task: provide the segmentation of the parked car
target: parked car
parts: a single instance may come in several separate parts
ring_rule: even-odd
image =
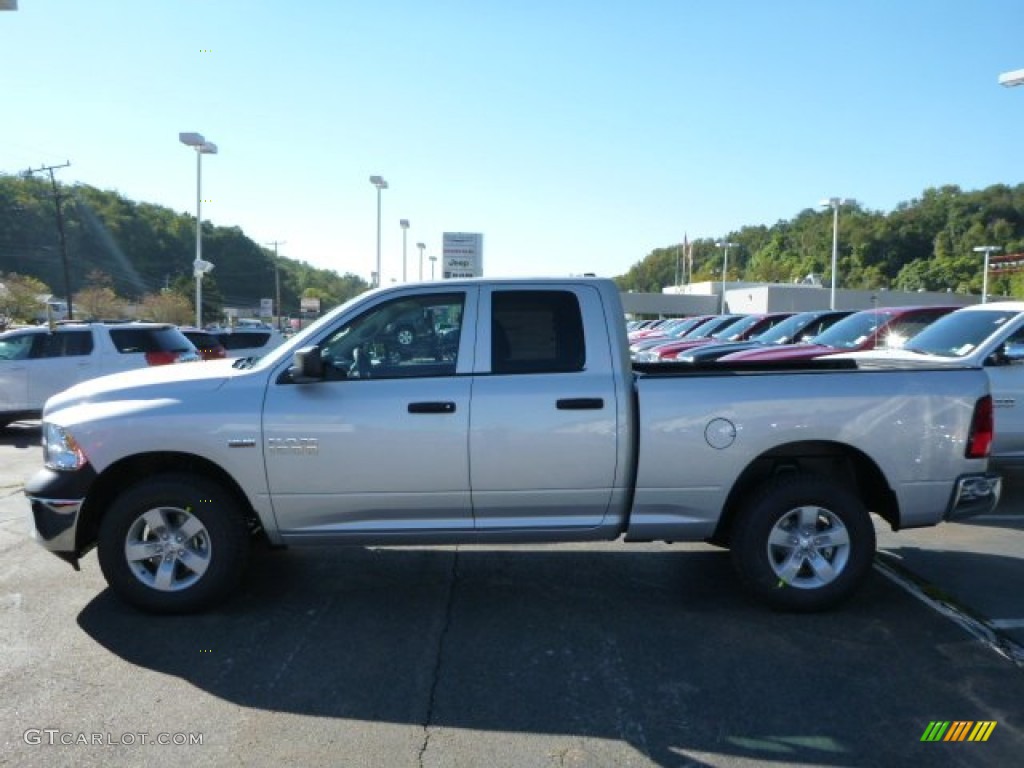
[[[719,358],[725,361],[799,360],[855,351],[886,347],[900,347],[909,339],[939,318],[959,308],[958,306],[912,306],[870,309],[855,313],[841,320],[818,336],[813,343],[781,346],[736,352]]]
[[[852,311],[819,310],[799,313],[791,316],[759,334],[745,341],[731,341],[718,344],[710,344],[686,350],[676,356],[675,360],[693,363],[711,362],[727,355],[744,350],[765,348],[777,345],[811,343],[819,335],[840,320],[850,315]]]
[[[658,345],[649,351],[657,356],[650,361],[672,361],[680,354],[688,350],[714,344],[747,340],[752,336],[770,328],[789,317],[792,313],[780,312],[778,313],[750,314],[724,326],[704,338],[679,340]]]
[[[200,360],[200,356],[194,345],[176,328],[170,324],[138,323],[62,323],[52,329],[48,326],[36,326],[0,333],[0,428],[15,420],[39,417],[45,402],[49,397],[79,382],[106,374],[137,368]]]
[[[992,447],[992,462],[1003,467],[1024,466],[1024,301],[1007,301],[967,306],[940,318],[916,335],[900,349],[874,350],[845,354],[840,357],[854,357],[861,366],[875,361],[889,364],[895,361],[922,367],[957,366],[982,367],[988,376],[994,403],[995,435]]]
[[[184,336],[190,340],[199,352],[203,360],[207,360],[224,359],[228,355],[226,349],[223,345],[211,332],[194,328],[187,327],[179,328]]]
[[[680,339],[692,332],[696,338],[696,329],[719,316],[713,315],[699,315],[679,320],[667,332],[660,334],[656,333],[652,335],[639,338],[630,341],[630,353],[634,356],[638,353],[667,341]]]
[[[268,327],[261,328],[251,327],[236,327],[227,329],[214,329],[210,331],[211,335],[224,347],[228,358],[238,358],[260,356],[264,355],[283,343],[284,337],[279,331]]]
[[[680,343],[688,341],[708,338],[714,333],[724,329],[742,319],[744,315],[735,314],[711,315],[707,320],[681,336],[675,341]],[[656,351],[667,341],[663,339],[656,339],[653,344],[639,349],[631,354],[633,360],[639,362],[656,362],[661,360]]]

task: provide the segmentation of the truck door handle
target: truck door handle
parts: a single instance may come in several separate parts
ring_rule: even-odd
[[[604,406],[604,402],[603,398],[570,398],[568,399],[558,399],[556,405],[557,409],[562,410],[601,410]]]
[[[411,414],[448,414],[456,412],[456,403],[448,401],[442,401],[440,402],[416,402],[408,404],[408,412]]]

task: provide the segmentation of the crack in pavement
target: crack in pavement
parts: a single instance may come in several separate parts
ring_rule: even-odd
[[[425,719],[423,726],[424,735],[417,758],[418,765],[423,768],[425,755],[429,747],[431,736],[430,728],[433,721],[434,710],[438,686],[440,681],[445,645],[452,619],[455,587],[458,579],[458,547],[456,545],[452,562],[444,621],[438,640],[436,657]]]

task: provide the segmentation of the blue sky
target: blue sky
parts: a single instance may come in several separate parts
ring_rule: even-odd
[[[998,73],[1024,67],[1024,4],[1018,0],[863,0],[854,4],[801,0],[585,0],[460,1],[310,0],[300,3],[222,0],[19,0],[19,11],[0,13],[0,173],[71,161],[58,177],[194,214],[196,155],[177,141],[179,131],[199,131],[221,151],[203,160],[203,217],[221,226],[238,226],[257,242],[281,241],[280,254],[369,279],[376,262],[376,191],[367,179],[377,173],[390,183],[382,195],[382,258],[385,283],[402,276],[402,218],[408,219],[408,274],[418,276],[418,242],[440,257],[442,231],[483,232],[485,273],[493,275],[621,274],[655,248],[792,217],[827,196],[853,197],[869,209],[887,211],[934,186],[956,184],[967,190],[1021,182],[1024,159],[1024,90],[999,87]]]

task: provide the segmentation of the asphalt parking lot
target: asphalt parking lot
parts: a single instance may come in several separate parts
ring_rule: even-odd
[[[897,534],[881,531],[878,564],[864,590],[837,612],[808,616],[773,613],[747,601],[733,578],[726,553],[708,546],[603,544],[521,548],[315,549],[257,552],[240,595],[221,609],[201,616],[154,618],[137,613],[112,598],[90,553],[78,573],[28,540],[21,485],[39,463],[38,428],[18,424],[0,435],[0,766],[220,765],[495,766],[1013,765],[1024,752],[1024,599],[1019,588],[1024,556],[1024,484],[1012,477],[998,513],[980,520]],[[995,722],[987,742],[924,742],[922,736],[934,722]]]

